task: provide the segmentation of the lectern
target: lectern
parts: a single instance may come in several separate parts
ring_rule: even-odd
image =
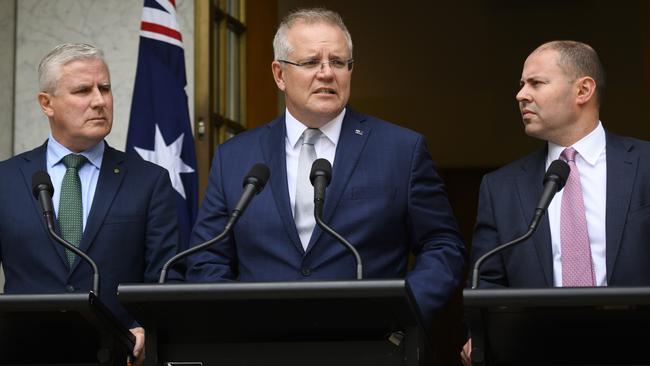
[[[650,365],[650,287],[602,287],[598,288],[501,289],[464,290],[464,303],[473,344],[472,361],[475,365]]]
[[[132,347],[134,339],[130,332],[118,322],[112,314],[100,301],[93,292],[73,294],[50,294],[0,295],[0,364],[27,364],[50,365],[58,364],[75,365],[124,365],[128,346]]]
[[[403,280],[365,280],[361,281],[334,281],[242,283],[138,285],[119,285],[118,296],[122,303],[146,329],[147,364],[152,365],[422,365],[431,365],[431,351],[427,337],[418,321],[412,297]]]

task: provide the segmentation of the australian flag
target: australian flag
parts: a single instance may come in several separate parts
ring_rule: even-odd
[[[127,140],[127,151],[135,151],[144,159],[160,165],[168,170],[173,187],[177,194],[179,226],[181,236],[180,251],[187,248],[192,227],[196,217],[198,200],[196,158],[188,108],[188,100],[186,92],[186,74],[181,33],[176,18],[175,0],[145,0],[140,31],[139,53]]]

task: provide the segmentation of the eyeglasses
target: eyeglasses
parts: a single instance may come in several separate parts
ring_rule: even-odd
[[[277,60],[280,62],[288,64],[308,70],[322,70],[324,65],[328,64],[334,70],[343,70],[347,66],[348,71],[352,70],[354,59],[350,58],[352,59],[344,60],[335,59],[324,62],[322,62],[319,60],[309,60],[302,62],[293,62],[286,60]]]

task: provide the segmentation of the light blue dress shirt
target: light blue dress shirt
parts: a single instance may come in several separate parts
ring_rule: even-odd
[[[85,230],[87,220],[92,204],[97,184],[105,148],[105,142],[103,141],[89,149],[80,153],[88,159],[87,163],[83,165],[79,171],[82,192],[83,226]],[[67,155],[73,152],[68,149],[55,140],[51,134],[48,139],[46,161],[48,174],[50,175],[54,189],[53,202],[54,207],[57,218],[59,209],[60,193],[62,182],[66,169],[62,159]]]

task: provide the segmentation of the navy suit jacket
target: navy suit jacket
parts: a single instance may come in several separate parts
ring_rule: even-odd
[[[176,253],[178,240],[177,221],[174,193],[167,171],[134,155],[127,155],[106,145],[103,160],[91,209],[88,216],[80,248],[97,263],[101,275],[100,297],[126,326],[133,326],[132,320],[117,301],[116,292],[118,283],[156,282],[163,263]],[[0,163],[0,230],[0,259],[4,268],[6,293],[45,293],[88,292],[92,286],[92,269],[78,257],[70,269],[63,247],[49,237],[39,203],[32,194],[31,181],[33,173],[40,170],[46,171],[46,143],[40,147]]]
[[[650,143],[606,133],[607,186],[606,209],[606,262],[607,282],[609,286],[650,286],[650,246],[647,241],[650,237]],[[528,227],[541,193],[547,152],[545,148],[484,176],[480,190],[478,216],[473,239],[472,254],[472,263],[483,254],[500,244],[508,242],[525,233]],[[548,217],[545,216],[531,239],[487,260],[481,268],[480,287],[517,287],[540,288],[553,286],[553,272],[551,238]]]
[[[423,136],[373,117],[363,115],[347,108],[333,165],[332,181],[327,189],[323,215],[324,221],[356,247],[364,262],[364,278],[400,278],[405,277],[409,250],[416,254],[416,264],[406,278],[427,324],[435,310],[447,302],[461,281],[466,262],[464,247],[448,200],[427,149]],[[266,125],[244,133],[219,146],[213,161],[208,186],[191,239],[192,245],[208,240],[221,232],[242,191],[242,179],[255,163],[265,163],[270,169],[271,175],[266,188],[254,199],[235,227],[229,239],[215,244],[207,251],[195,254],[188,259],[187,280],[199,282],[224,280],[259,281],[281,281],[335,279],[348,280],[356,278],[356,267],[353,255],[334,239],[316,227],[306,251],[302,247],[293,219],[287,184],[285,145],[285,120],[284,115]]]

